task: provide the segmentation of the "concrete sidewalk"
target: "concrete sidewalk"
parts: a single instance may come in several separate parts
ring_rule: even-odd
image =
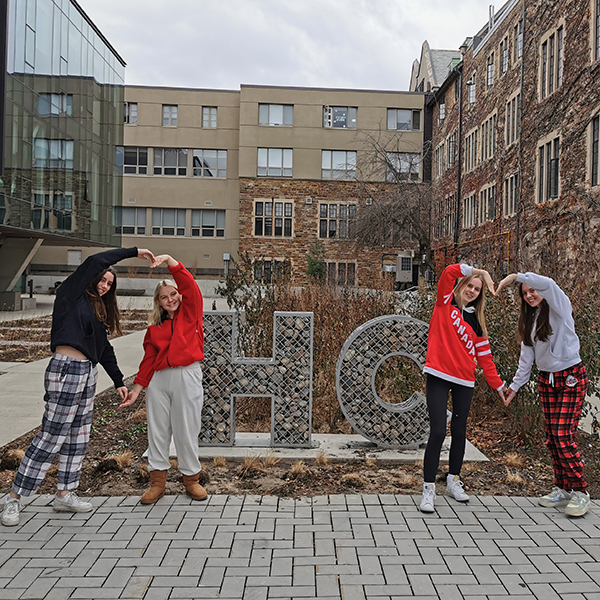
[[[138,497],[94,497],[95,511],[85,514],[53,513],[48,495],[32,497],[17,528],[0,527],[0,598],[57,600],[68,599],[136,599],[151,600],[217,598],[225,600],[251,600],[317,598],[321,600],[481,599],[492,598],[595,600],[600,597],[600,522],[598,502],[584,518],[570,519],[557,509],[541,509],[534,499],[519,497],[473,497],[467,505],[438,497],[438,513],[423,515],[417,507],[420,497],[396,495],[336,495],[295,500],[266,496],[212,496],[205,502],[193,502],[186,496],[164,496],[155,506],[140,505]]]

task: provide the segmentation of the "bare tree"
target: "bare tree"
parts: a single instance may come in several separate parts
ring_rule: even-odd
[[[431,185],[421,181],[422,164],[423,158],[419,147],[413,152],[407,151],[406,139],[395,133],[391,135],[383,131],[373,134],[362,134],[362,149],[355,176],[368,200],[367,206],[357,212],[354,225],[354,233],[358,242],[368,246],[399,247],[414,248],[418,244],[418,253],[426,256],[429,264],[430,250],[431,200]]]

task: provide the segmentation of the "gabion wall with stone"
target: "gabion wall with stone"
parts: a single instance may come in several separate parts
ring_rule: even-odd
[[[336,372],[336,387],[340,406],[349,423],[364,437],[382,447],[388,448],[415,447],[425,442],[429,435],[429,421],[425,395],[416,391],[402,403],[391,404],[382,400],[376,392],[375,381],[377,370],[386,359],[395,356],[403,356],[412,359],[422,372],[425,363],[428,329],[427,323],[409,317],[389,315],[376,318],[358,327],[345,342],[338,358]]]
[[[233,446],[235,442],[235,397],[271,397],[271,447],[311,447],[313,339],[313,313],[301,312],[274,312],[273,358],[257,358],[239,357],[237,348],[238,314],[234,311],[216,311],[204,314],[205,356],[203,367],[204,404],[202,415],[202,427],[198,442],[203,446]]]

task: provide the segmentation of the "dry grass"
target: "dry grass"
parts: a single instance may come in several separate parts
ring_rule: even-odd
[[[331,459],[325,452],[321,451],[319,451],[316,456],[315,460],[315,464],[318,466],[323,467],[328,465],[331,463]]]
[[[268,450],[262,460],[264,467],[272,467],[281,461],[280,460],[272,450]]]
[[[418,477],[412,473],[404,471],[398,471],[397,476],[397,482],[400,487],[407,488],[419,487],[422,482],[421,478]]]
[[[140,464],[139,466],[138,477],[140,480],[145,481],[149,480],[150,475],[149,474],[149,469],[147,465],[145,464]]]
[[[226,469],[227,467],[227,460],[222,456],[218,456],[213,458],[213,467],[219,469]]]
[[[358,474],[354,473],[349,473],[342,476],[340,480],[340,483],[345,486],[351,487],[358,488],[364,487],[366,485],[366,481]]]
[[[14,471],[18,469],[25,452],[20,449],[12,449],[5,452],[0,465],[3,470],[7,470]]]
[[[504,461],[508,467],[518,468],[522,468],[525,463],[524,459],[518,454],[514,452],[511,452],[506,454]]]
[[[525,480],[520,474],[516,472],[511,472],[507,467],[507,475],[506,479],[508,484],[512,486],[521,486],[525,485]]]
[[[171,458],[169,461],[172,469],[178,469],[178,461],[175,459]]]
[[[371,469],[375,469],[378,468],[377,459],[375,458],[367,458],[365,461],[365,466]]]
[[[131,465],[133,461],[133,454],[130,450],[126,450],[120,454],[113,456],[119,466],[122,469]]]
[[[306,473],[307,469],[305,462],[301,460],[294,463],[290,469],[289,473],[291,477],[295,478]]]
[[[263,472],[264,470],[262,462],[260,456],[256,455],[252,456],[246,456],[243,462],[240,466],[240,473],[242,477],[246,477],[258,473]]]

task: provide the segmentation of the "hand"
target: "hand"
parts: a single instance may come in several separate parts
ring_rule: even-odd
[[[509,388],[507,393],[504,399],[504,405],[508,407],[511,401],[513,400],[517,393],[511,388]]]
[[[484,283],[487,285],[488,289],[493,296],[497,296],[497,293],[494,288],[495,288],[494,282],[493,281],[490,275],[487,271],[483,270],[482,275]]]
[[[501,388],[497,390],[496,390],[501,399],[504,403],[506,406],[506,401],[505,397],[504,390],[505,389]]]
[[[134,404],[143,388],[141,385],[136,383],[132,388],[131,392],[127,393],[122,399],[122,403],[120,404],[118,408],[124,408]],[[125,388],[126,392],[128,390]]]
[[[154,254],[149,250],[147,249],[138,249],[138,258],[146,259],[147,260],[151,261],[151,262],[155,260]]]
[[[123,401],[127,398],[128,392],[128,390],[126,386],[122,386],[122,387],[117,388],[117,390],[120,396]]]
[[[499,294],[501,290],[510,285],[516,280],[517,274],[512,273],[514,274],[510,274],[501,281],[498,286],[497,293],[498,294]]]
[[[162,255],[155,256],[150,268],[155,268],[166,262],[167,266],[171,266],[172,267],[178,265],[177,261],[167,254],[162,254]]]

